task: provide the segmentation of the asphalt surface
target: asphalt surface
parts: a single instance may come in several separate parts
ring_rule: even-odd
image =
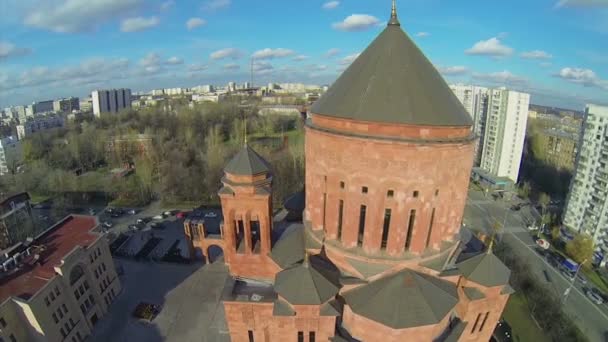
[[[536,252],[535,243],[530,232],[526,228],[528,220],[526,211],[513,211],[508,209],[513,203],[503,200],[496,200],[484,197],[482,193],[474,191],[470,191],[465,213],[464,221],[467,227],[473,230],[487,230],[498,221],[502,225],[505,221],[504,230],[496,237],[511,247],[513,251],[529,262],[531,270],[543,284],[554,291],[562,300],[564,310],[592,342],[608,342],[608,304],[597,305],[586,297],[583,288],[590,285],[583,285],[579,280],[575,281],[573,289],[568,296],[564,297],[565,290],[571,285],[571,281],[561,274],[559,270],[550,265],[544,258]]]

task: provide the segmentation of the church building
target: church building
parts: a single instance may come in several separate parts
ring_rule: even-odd
[[[490,250],[474,255],[464,253],[460,233],[477,138],[472,130],[472,119],[436,69],[401,27],[394,0],[391,17],[383,31],[311,108],[305,127],[306,180],[301,203],[302,221],[274,228],[273,218],[271,165],[246,144],[226,166],[220,195],[223,217],[218,233],[207,231],[204,220],[185,223],[185,231],[192,249],[208,257],[210,248],[221,248],[232,279],[222,298],[228,328],[232,342],[402,341],[488,341],[513,290],[509,285],[510,271]]]

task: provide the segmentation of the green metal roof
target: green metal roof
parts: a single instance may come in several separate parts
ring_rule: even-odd
[[[286,302],[280,299],[278,299],[274,302],[273,309],[273,316],[295,316],[296,314],[293,308]]]
[[[455,284],[421,273],[410,270],[404,270],[377,280],[347,292],[343,295],[346,301],[353,311],[358,314],[395,329],[401,329],[436,324],[448,315],[458,302],[458,296]]]
[[[383,31],[337,80],[329,89],[311,108],[311,113],[362,121],[431,126],[472,126],[472,119],[440,74],[423,53],[401,28],[397,21],[389,24]]]
[[[256,175],[262,173],[270,172],[270,166],[267,161],[246,144],[232,159],[224,168],[224,172],[236,175]]]
[[[270,256],[281,268],[285,269],[294,265],[302,261],[304,258],[305,239],[303,229],[296,229],[292,231],[283,234],[286,235],[276,242],[271,251]]]
[[[507,285],[510,277],[510,270],[492,253],[483,253],[465,260],[457,264],[457,266],[463,276],[467,279],[484,286],[490,287]]]
[[[486,296],[481,291],[476,288],[472,287],[465,287],[463,290],[465,295],[471,300],[477,300],[484,299]]]
[[[305,260],[303,263],[284,270],[276,274],[274,290],[292,305],[319,305],[324,303],[335,296],[339,292],[340,285],[336,277],[328,276],[326,270],[319,270],[321,264],[309,262]]]
[[[340,316],[342,311],[342,306],[338,301],[334,299],[322,305],[320,309],[320,315],[323,316]]]

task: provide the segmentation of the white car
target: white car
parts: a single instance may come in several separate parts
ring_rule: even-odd
[[[137,213],[135,209],[132,209],[127,212],[129,215],[135,215]]]
[[[540,228],[539,227],[535,225],[531,225],[526,228],[530,231],[536,231]]]
[[[218,216],[217,213],[213,212],[208,212],[204,214],[204,217],[207,218],[216,218]]]
[[[594,303],[598,305],[599,305],[603,304],[603,300],[599,295],[594,292],[590,290],[585,292],[587,293],[586,294],[589,299]]]
[[[155,220],[163,220],[165,217],[162,215],[157,215],[152,218]]]

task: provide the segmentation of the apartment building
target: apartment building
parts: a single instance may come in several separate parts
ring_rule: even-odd
[[[63,117],[59,115],[50,115],[43,117],[38,117],[29,120],[20,125],[17,125],[17,134],[19,141],[26,137],[34,133],[55,128],[65,127],[65,121]]]
[[[565,226],[573,230],[590,235],[594,239],[597,249],[603,251],[603,255],[608,255],[608,107],[589,104],[586,108],[586,116],[583,126],[582,137],[579,144],[579,148],[574,175],[567,200],[563,221]]]
[[[561,170],[574,171],[577,149],[577,145],[579,138],[577,133],[571,133],[561,129],[552,128],[540,130],[535,137],[545,153],[539,156],[534,156],[547,164]]]
[[[513,91],[503,87],[496,89],[457,84],[449,86],[474,120],[474,130],[479,139],[476,151],[474,164],[495,178],[506,178],[517,184],[524,145],[530,98],[529,94]]]
[[[123,109],[127,108],[131,108],[131,89],[112,89],[110,90],[99,90],[93,91],[91,96],[94,116],[99,117],[103,113],[117,113]]]
[[[474,165],[479,166],[481,162],[482,145],[484,140],[485,126],[486,117],[489,92],[488,88],[471,85],[456,84],[458,85],[450,85],[450,87],[454,93],[469,113],[473,119],[474,123],[473,129],[475,133],[479,138],[478,142],[475,147],[475,154]]]
[[[21,243],[1,252],[0,261],[0,341],[62,341],[75,342],[85,340],[101,317],[107,313],[109,307],[122,289],[105,236],[92,230],[98,226],[97,218],[72,215],[65,218],[32,240]]]
[[[20,143],[14,136],[10,136],[5,138],[0,139],[0,175],[4,175],[15,171],[22,158],[22,148]]]
[[[80,110],[80,102],[79,98],[75,97],[72,97],[68,98],[60,99],[53,101],[53,110],[56,112],[70,113],[75,110]]]

